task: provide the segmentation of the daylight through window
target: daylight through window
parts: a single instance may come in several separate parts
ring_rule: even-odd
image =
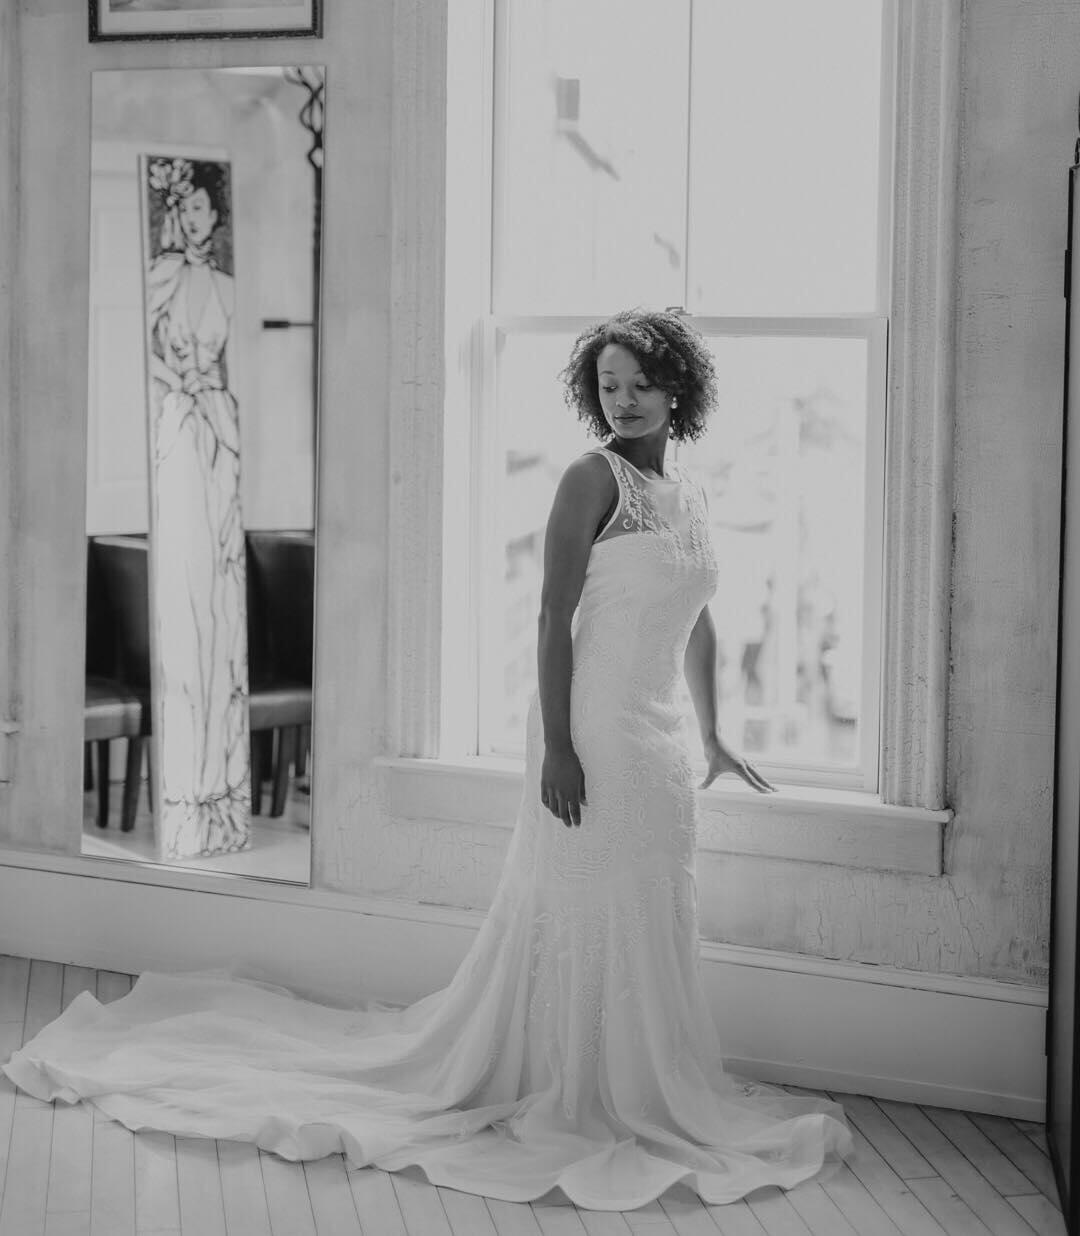
[[[594,443],[564,404],[559,375],[578,331],[599,317],[631,305],[683,307],[716,354],[720,404],[706,437],[671,454],[705,481],[722,581],[711,607],[720,641],[719,687],[723,733],[761,768],[785,781],[877,789],[882,517],[891,182],[893,11],[888,0],[734,0],[659,4],[622,0],[496,0],[493,11],[490,296],[474,324],[469,400],[478,467],[470,507],[476,727],[474,754],[521,754],[526,707],[536,681],[536,641],[544,526],[557,481],[566,463]]]

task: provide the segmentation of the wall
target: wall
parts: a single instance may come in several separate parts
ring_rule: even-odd
[[[986,971],[1042,976],[1047,966],[1056,657],[1064,335],[1063,258],[1066,241],[1066,187],[1077,131],[1080,9],[1046,3],[983,3],[967,6],[961,189],[961,265],[957,331],[958,373],[955,498],[955,537],[949,791],[963,825],[950,837],[949,866],[971,871],[979,886],[965,915]]]
[[[1063,322],[1061,267],[1065,221],[1065,176],[1075,133],[1075,64],[1080,62],[1080,11],[1038,0],[966,4],[962,60],[956,501],[948,785],[956,816],[946,835],[944,876],[901,874],[734,854],[703,854],[698,866],[704,939],[909,969],[1044,985],[1047,975]],[[474,837],[428,828],[402,838],[380,804],[370,759],[384,751],[388,702],[384,678],[389,364],[391,328],[389,275],[392,33],[390,5],[329,4],[323,42],[87,47],[82,0],[25,0],[19,33],[22,80],[19,306],[25,308],[15,403],[27,468],[20,492],[19,588],[34,590],[35,563],[50,555],[48,595],[36,592],[41,623],[19,629],[19,708],[32,733],[20,747],[22,798],[0,818],[0,834],[12,842],[63,848],[78,810],[78,719],[66,714],[51,683],[57,675],[78,681],[79,649],[74,621],[82,606],[77,525],[59,539],[42,539],[56,488],[81,495],[85,356],[85,239],[88,67],[307,59],[328,63],[327,216],[320,561],[334,567],[321,573],[316,660],[318,716],[325,718],[316,747],[316,808],[325,824],[313,838],[318,883],[341,891],[484,906],[505,849],[505,830]],[[376,887],[383,843],[395,845],[400,874]],[[474,871],[468,887],[444,872]]]
[[[824,956],[1032,984],[1047,983],[1048,966],[1064,313],[1062,266],[1066,234],[1066,168],[1072,162],[1080,56],[1080,8],[1037,0],[966,0],[962,33],[954,543],[947,801],[957,814],[946,832],[943,877],[897,876],[740,858],[717,859],[703,870],[703,935]]]
[[[87,534],[146,533],[149,513],[142,313],[141,248],[136,152],[140,149],[214,149],[228,152],[231,166],[233,269],[235,295],[227,357],[229,384],[238,401],[241,448],[241,508],[247,529],[312,528],[313,522],[314,466],[311,329],[266,331],[263,319],[312,320],[314,182],[306,155],[311,139],[296,117],[307,95],[277,74],[167,71],[155,69],[142,73],[126,70],[94,76],[92,116],[91,204],[110,246],[96,271],[91,257],[91,297],[109,306],[89,332],[99,352],[90,356]]]
[[[1064,304],[1061,291],[1066,209],[1065,187],[1075,134],[1075,66],[1080,60],[1080,10],[1053,4],[972,2],[965,6],[962,32],[959,197],[955,509],[947,801],[956,813],[946,832],[942,875],[911,874],[732,853],[699,852],[700,929],[708,941],[1041,987],[1048,981],[1049,913]],[[365,870],[349,877],[367,892],[421,901],[483,907],[490,897],[507,846],[504,830],[483,824],[455,826],[449,813],[418,820],[395,813],[392,786],[383,824],[365,823]]]
[[[315,749],[315,775],[328,804],[353,801],[357,771],[382,749],[381,726],[385,708],[385,530],[388,478],[376,462],[387,457],[386,418],[390,341],[390,111],[393,7],[372,1],[328,4],[322,40],[286,39],[89,44],[84,0],[23,0],[0,13],[0,91],[12,91],[19,106],[4,109],[0,181],[18,208],[0,214],[0,278],[14,310],[13,364],[0,367],[0,442],[5,446],[0,483],[12,517],[0,539],[4,563],[12,680],[4,702],[18,729],[7,756],[12,783],[0,788],[0,844],[77,853],[80,835],[84,551],[90,87],[93,69],[319,63],[327,66],[323,412],[320,472],[320,553],[335,564],[320,581],[316,668],[323,682],[319,705],[330,715],[352,718],[362,700],[362,721],[329,726]],[[337,631],[349,650],[331,668],[323,662]]]

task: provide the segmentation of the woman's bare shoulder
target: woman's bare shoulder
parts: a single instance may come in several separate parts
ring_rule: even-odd
[[[594,486],[606,479],[614,484],[614,479],[611,467],[600,450],[590,450],[577,457],[567,466],[563,477],[570,477],[573,483],[580,485],[589,485]]]
[[[566,467],[559,485],[559,492],[565,499],[582,506],[598,505],[602,507],[609,504],[617,486],[610,466],[599,451],[588,451],[575,459]]]

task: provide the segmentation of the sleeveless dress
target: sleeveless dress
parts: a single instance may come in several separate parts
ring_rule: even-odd
[[[606,448],[598,448],[619,482],[618,508],[592,548],[573,632],[572,737],[584,769],[587,799],[580,827],[567,828],[538,802],[543,730],[536,696],[529,711],[525,787],[505,866],[488,915],[449,986],[405,1008],[332,1009],[267,985],[215,974],[143,974],[128,995],[104,1007],[85,992],[3,1066],[9,1078],[41,1100],[89,1101],[130,1128],[245,1140],[292,1160],[343,1151],[352,1164],[395,1170],[417,1164],[434,1184],[509,1201],[534,1200],[557,1187],[583,1208],[625,1210],[645,1205],[680,1180],[710,1203],[727,1203],[768,1184],[789,1188],[854,1152],[842,1106],[823,1097],[799,1096],[728,1073],[699,976],[695,880],[695,794],[675,697],[688,636],[718,579],[701,487],[676,471],[670,479],[648,479]]]

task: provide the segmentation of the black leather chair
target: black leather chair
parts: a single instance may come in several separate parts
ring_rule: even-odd
[[[101,829],[108,826],[110,803],[110,762],[111,740],[126,737],[128,742],[120,825],[123,831],[131,831],[134,827],[140,781],[148,704],[145,698],[115,680],[88,676],[85,683],[84,738],[87,748],[96,747],[97,759],[97,824]]]
[[[291,768],[300,776],[306,769],[312,711],[312,667],[314,616],[314,538],[310,532],[248,531],[247,536],[247,593],[253,812],[260,813],[263,772],[272,768],[273,786],[270,816],[284,814]]]
[[[249,653],[249,724],[252,736],[252,811],[260,814],[263,770],[269,768],[274,779],[270,815],[282,816],[286,803],[290,768],[296,761],[304,730],[310,728],[312,705],[311,670],[314,601],[313,582],[314,548],[312,534],[248,533],[247,572],[247,602]],[[152,756],[150,694],[150,651],[148,541],[140,536],[95,537],[90,551],[106,602],[96,627],[105,627],[107,652],[103,661],[112,667],[108,681],[117,684],[116,699],[106,700],[104,685],[94,701],[98,712],[117,716],[115,737],[128,736],[130,744],[124,799],[124,829],[133,826],[144,750]],[[137,730],[131,709],[118,711],[118,702],[137,700],[141,705]],[[106,805],[98,810],[107,816],[107,775],[103,782]],[[104,716],[95,720],[97,734],[107,723]],[[276,752],[267,750],[266,738],[276,741]]]
[[[84,787],[93,788],[90,753],[96,747],[97,823],[100,828],[108,827],[110,800],[110,755],[112,739],[127,738],[128,744],[120,822],[123,832],[134,828],[143,760],[150,732],[150,702],[145,550],[123,546],[133,538],[91,538],[88,542],[87,565],[87,627],[84,732],[86,752]]]

